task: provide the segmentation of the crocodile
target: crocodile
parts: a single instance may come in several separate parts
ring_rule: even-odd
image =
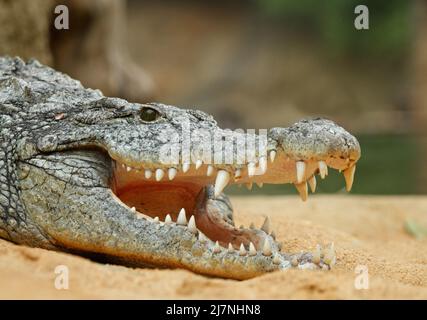
[[[221,129],[211,115],[194,109],[185,109],[159,103],[132,103],[120,98],[106,97],[99,90],[84,88],[81,83],[34,60],[23,61],[18,57],[0,57],[0,237],[17,244],[59,251],[132,267],[179,268],[210,276],[244,280],[272,271],[293,268],[331,269],[335,262],[334,246],[317,247],[313,252],[284,253],[267,216],[261,227],[235,227],[231,202],[223,192],[226,185],[278,184],[293,183],[305,202],[310,188],[313,193],[316,187],[316,176],[326,177],[330,168],[342,171],[348,192],[353,184],[356,163],[362,154],[356,138],[331,120],[318,118],[301,120],[291,126],[255,132]]]

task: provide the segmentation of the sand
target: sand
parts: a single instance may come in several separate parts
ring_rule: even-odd
[[[391,197],[353,196],[312,196],[306,204],[292,196],[277,197],[233,197],[236,224],[248,225],[253,221],[257,226],[262,223],[264,215],[270,215],[279,240],[283,242],[283,251],[296,252],[303,250],[314,250],[317,243],[324,244],[334,241],[337,253],[337,265],[330,271],[289,270],[270,273],[247,281],[237,281],[206,277],[184,270],[135,269],[120,266],[100,264],[77,256],[34,248],[28,248],[0,240],[0,298],[52,299],[113,299],[278,299],[427,299],[427,239],[417,239],[405,232],[404,224],[407,219],[413,219],[427,227],[427,196]],[[69,290],[55,290],[55,268],[59,265],[66,265],[69,270]],[[355,281],[359,283],[355,269],[359,264],[368,267],[369,289],[355,289]]]

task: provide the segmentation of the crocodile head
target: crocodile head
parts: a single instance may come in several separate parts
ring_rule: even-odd
[[[2,105],[2,139],[11,143],[10,153],[6,147],[3,162],[10,167],[7,172],[16,173],[16,180],[11,176],[9,182],[16,190],[16,204],[3,209],[7,214],[1,235],[14,241],[36,246],[96,256],[133,266],[181,267],[203,274],[240,279],[246,279],[265,272],[313,262],[325,267],[331,261],[322,261],[310,254],[291,255],[282,252],[267,218],[262,228],[234,226],[232,205],[222,190],[229,184],[293,183],[305,202],[308,194],[307,183],[314,193],[317,175],[326,178],[329,167],[342,171],[349,191],[352,186],[356,163],[360,156],[360,146],[353,136],[333,122],[325,119],[303,120],[287,128],[274,128],[258,134],[220,129],[212,117],[200,111],[184,109],[157,103],[137,104],[120,99],[103,97],[101,92],[83,88],[78,82],[37,63],[14,62],[13,68],[3,61],[0,94]]]

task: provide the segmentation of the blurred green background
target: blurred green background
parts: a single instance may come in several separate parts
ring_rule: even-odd
[[[332,0],[328,1],[304,0],[208,1],[169,1],[153,4],[147,1],[130,3],[128,31],[133,39],[133,30],[138,29],[140,44],[130,44],[132,55],[145,66],[159,85],[158,101],[187,106],[195,106],[214,115],[223,127],[236,128],[264,128],[287,125],[301,118],[322,116],[335,120],[357,136],[362,146],[362,157],[357,168],[356,179],[352,193],[361,194],[410,194],[425,193],[424,181],[418,170],[420,155],[424,147],[416,121],[419,108],[413,101],[414,65],[416,61],[415,47],[418,24],[416,16],[418,1],[393,0],[383,1]],[[229,187],[229,192],[239,194],[279,194],[296,192],[291,185],[266,185],[261,189],[254,185],[251,192],[245,188]],[[341,174],[332,171],[326,182],[318,181],[318,193],[343,193],[344,180]],[[355,6],[365,3],[369,9],[369,30],[356,30],[354,26]],[[155,36],[151,35],[153,29],[157,30]]]

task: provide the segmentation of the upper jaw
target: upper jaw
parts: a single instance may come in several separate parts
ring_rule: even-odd
[[[360,146],[356,138],[330,120],[320,119],[303,120],[288,128],[273,128],[268,133],[268,141],[265,149],[259,151],[255,157],[242,163],[224,164],[214,164],[201,157],[197,159],[191,159],[194,163],[168,164],[151,161],[142,161],[138,164],[133,160],[128,163],[127,158],[109,152],[123,171],[139,171],[144,178],[154,181],[171,181],[178,178],[196,183],[201,186],[214,185],[215,196],[219,195],[228,184],[235,184],[270,183],[275,184],[294,183],[304,201],[307,197],[307,183],[315,190],[315,177],[318,173],[324,179],[328,173],[328,167],[336,169],[343,172],[348,192],[352,187],[356,161],[360,158]]]

